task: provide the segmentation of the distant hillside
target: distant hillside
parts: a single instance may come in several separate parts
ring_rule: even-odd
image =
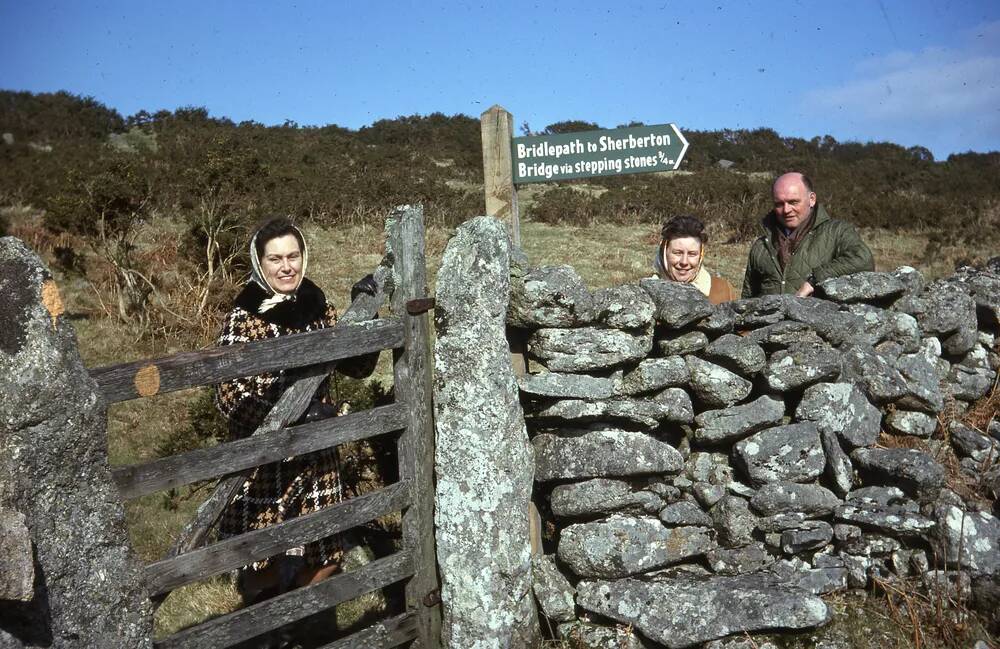
[[[63,93],[46,94],[0,91],[0,133],[10,133],[0,145],[0,205],[18,203],[48,208],[53,227],[72,228],[74,220],[86,217],[80,197],[94,191],[86,185],[116,186],[119,193],[139,192],[143,210],[189,212],[212,206],[250,219],[272,211],[331,224],[372,214],[403,202],[423,201],[430,221],[450,225],[482,211],[479,119],[463,115],[417,115],[379,121],[356,131],[335,126],[301,127],[293,123],[270,127],[209,116],[203,107],[123,116],[94,100]],[[570,182],[535,194],[524,217],[549,222],[654,222],[676,212],[692,212],[708,219],[740,241],[754,235],[756,219],[767,209],[769,177],[789,169],[803,170],[815,179],[820,196],[840,216],[862,225],[952,231],[955,236],[983,236],[986,224],[1000,225],[1000,153],[965,153],[937,163],[928,149],[884,143],[839,142],[827,135],[808,139],[784,137],[770,129],[685,132],[691,144],[682,168],[697,173],[641,175]],[[563,132],[600,126],[584,121],[567,121],[547,126],[543,132]],[[728,170],[721,168],[720,161],[732,163]]]

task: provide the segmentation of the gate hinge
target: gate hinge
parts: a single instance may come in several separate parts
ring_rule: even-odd
[[[426,607],[432,607],[436,605],[441,603],[440,589],[436,589],[429,592],[423,597],[422,602]]]

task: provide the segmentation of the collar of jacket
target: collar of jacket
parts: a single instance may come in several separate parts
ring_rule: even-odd
[[[773,210],[762,218],[760,225],[763,232],[762,237],[767,243],[772,243],[777,234],[779,226],[777,222],[777,217]],[[816,221],[812,226],[813,230],[832,219],[822,204],[817,203],[813,209],[815,213],[813,217]]]
[[[252,315],[267,322],[288,328],[299,329],[323,316],[326,310],[327,303],[323,291],[308,278],[303,279],[294,297],[282,302],[262,313],[258,312],[261,303],[271,295],[255,282],[251,281],[246,284],[234,301],[235,306],[240,307]]]

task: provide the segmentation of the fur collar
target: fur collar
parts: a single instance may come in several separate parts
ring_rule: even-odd
[[[307,278],[303,278],[302,282],[293,297],[267,310],[261,314],[259,310],[262,302],[271,295],[254,281],[247,283],[236,298],[234,304],[256,317],[273,324],[293,329],[302,329],[309,323],[321,318],[326,312],[327,303],[323,291]]]

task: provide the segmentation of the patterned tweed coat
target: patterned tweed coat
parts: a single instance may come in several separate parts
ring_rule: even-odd
[[[327,449],[258,467],[245,482],[237,496],[224,512],[219,529],[220,537],[225,538],[258,529],[318,510],[344,498],[336,449]],[[233,308],[226,317],[218,341],[219,345],[236,344],[325,328],[335,325],[337,317],[335,308],[327,303],[323,291],[308,279],[303,279],[294,299],[282,302],[260,314],[260,305],[270,295],[255,282],[248,283],[237,297]],[[216,386],[216,405],[228,420],[231,439],[245,438],[253,433],[289,384],[282,373],[266,373],[225,382]],[[344,545],[338,535],[287,552],[304,556],[307,566],[318,567],[340,561]],[[328,386],[324,383],[317,394],[327,394]],[[253,565],[257,569],[264,569],[267,560]]]

